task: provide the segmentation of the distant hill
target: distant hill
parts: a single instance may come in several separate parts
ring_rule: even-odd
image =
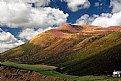
[[[121,27],[119,26],[113,26],[106,28],[101,27],[97,26],[83,25],[77,25],[65,24],[61,26],[60,27],[49,30],[39,34],[32,39],[26,43],[20,46],[7,51],[1,54],[0,55],[0,60],[3,61],[9,61],[21,63],[32,64],[44,64],[58,66],[58,68],[57,70],[66,74],[79,75],[101,74],[105,74],[112,73],[113,70],[121,70],[120,65],[121,67]]]

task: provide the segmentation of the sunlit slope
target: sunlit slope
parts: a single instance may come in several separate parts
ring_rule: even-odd
[[[44,32],[38,35],[28,42],[23,45],[0,54],[0,60],[3,61],[9,61],[21,63],[34,64],[41,64],[54,65],[58,67],[58,71],[68,74],[79,75],[96,74],[100,74],[109,73],[113,71],[114,70],[121,70],[119,67],[121,66],[120,57],[121,59],[121,31],[120,33],[121,28],[119,27],[114,27],[104,28],[92,26],[84,25],[74,25],[66,24],[62,26],[61,26],[58,28],[52,29]]]
[[[62,52],[66,50],[71,47],[77,43],[81,40],[83,39],[79,33],[75,33],[65,32],[68,31],[74,32],[70,30],[72,29],[69,29],[68,26],[72,26],[68,24],[63,25],[66,26],[67,26],[67,30],[66,27],[63,28],[65,29],[62,30],[66,30],[67,31],[58,30],[60,29],[54,29],[46,31],[38,35],[28,42],[23,45],[22,45],[18,47],[5,52],[0,55],[0,59],[5,61],[10,60],[8,61],[13,61],[25,63],[41,63],[41,61],[42,61],[57,54]],[[71,28],[73,29],[75,28]],[[61,37],[60,35],[61,33]]]

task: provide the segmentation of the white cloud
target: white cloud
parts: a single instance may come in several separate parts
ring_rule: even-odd
[[[89,14],[86,14],[80,17],[76,22],[78,24],[88,24],[96,26],[101,26],[105,27],[112,26],[121,26],[121,0],[112,0],[110,1],[110,5],[112,8],[112,13],[103,13],[100,15],[93,16],[95,15],[91,16],[87,15]],[[97,3],[95,3],[95,6],[99,6],[103,4],[101,3],[102,4]]]
[[[30,40],[31,39],[38,34],[40,34],[42,32],[52,29],[52,27],[47,27],[49,28],[43,29],[40,28],[36,30],[34,28],[30,28],[24,29],[21,33],[20,31],[19,37],[24,40]]]
[[[51,0],[0,0],[0,1],[4,1],[8,3],[9,3],[13,2],[11,3],[23,2],[27,4],[35,3],[35,6],[45,6],[49,4]]]
[[[68,8],[72,11],[74,12],[80,9],[85,8],[89,8],[90,6],[90,2],[87,0],[61,0],[67,2]]]
[[[97,26],[107,27],[110,26],[121,26],[121,20],[120,22],[121,18],[121,12],[112,14],[108,13],[103,13],[100,15],[93,15],[92,17],[87,14],[84,15],[79,18],[76,22],[76,24],[87,24]]]
[[[23,42],[20,40],[19,40],[13,36],[10,32],[6,32],[1,29],[0,30],[0,37],[1,35],[0,40],[0,53],[12,48],[16,47],[24,43],[25,42]]]
[[[27,28],[28,29],[24,29],[21,33],[20,31],[19,37],[24,40],[27,39],[25,40],[30,40],[32,38],[36,35],[43,31],[42,29],[38,29],[38,30]]]
[[[101,26],[107,27],[110,26],[121,26],[121,20],[120,22],[121,18],[121,12],[117,12],[119,13],[115,13],[111,15],[112,14],[108,14],[104,16],[101,16],[97,18],[93,21],[92,25]]]
[[[1,4],[0,11],[0,24],[2,25],[6,25],[10,27],[23,27],[27,28],[42,27],[46,27],[56,25],[60,25],[66,22],[67,20],[68,14],[64,14],[64,12],[58,9],[48,7],[44,7],[34,8],[27,4],[27,3],[25,2],[29,0],[22,1],[22,0],[18,2],[17,1],[19,0],[6,0],[4,1],[0,0],[0,6]],[[41,1],[42,3],[40,4],[39,2],[38,5],[44,5],[48,3],[48,1],[49,1],[51,0],[45,0],[45,1],[41,0],[32,0],[35,1],[39,1],[37,2]],[[47,3],[44,2],[46,2],[47,1]]]
[[[4,52],[5,51],[9,49],[0,48],[0,53]]]
[[[112,11],[114,13],[120,12],[121,10],[121,0],[111,0],[110,3],[111,7],[113,8]]]
[[[24,26],[35,27],[33,26],[40,27],[46,27],[56,25],[60,25],[66,22],[67,20],[68,14],[64,14],[63,11],[58,10],[60,9],[54,9],[53,7],[53,9],[49,7],[45,7],[47,8],[33,9],[32,10],[33,13],[29,16],[31,16],[31,18],[28,24],[27,24]]]
[[[35,3],[35,6],[39,7],[40,6],[45,6],[49,4],[51,0],[21,0],[24,2],[31,3]]]
[[[82,16],[76,21],[76,24],[91,24],[95,19],[96,17],[97,19],[98,15],[93,15],[93,17],[91,17],[87,14],[86,14]]]
[[[84,15],[79,18],[76,22],[76,24],[87,24],[97,26],[107,27],[110,26],[121,26],[121,20],[120,22],[121,18],[121,10],[120,12],[111,14],[112,13],[103,13],[100,15],[96,15],[90,16],[87,14]]]

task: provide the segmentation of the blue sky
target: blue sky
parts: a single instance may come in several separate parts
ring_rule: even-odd
[[[98,14],[99,15],[103,13],[111,13],[112,10],[110,6],[110,0],[89,0],[90,4],[91,4],[89,8],[83,9],[79,9],[78,11],[74,12],[69,9],[66,2],[61,2],[58,0],[53,0],[55,1],[51,2],[49,6],[55,8],[55,7],[60,9],[61,10],[65,13],[69,13],[69,16],[67,22],[70,23],[75,23],[77,19],[81,17],[81,16],[85,14],[90,14],[88,15],[93,16],[93,14]],[[100,6],[95,6],[96,1],[97,2],[101,4],[104,4]]]
[[[0,32],[1,37],[0,40],[0,52],[2,52],[9,49],[17,46],[20,45],[29,40],[36,35],[45,30],[52,29],[50,28],[56,27],[65,23],[78,24],[83,24],[96,25],[104,27],[113,26],[120,26],[121,24],[120,20],[121,18],[121,1],[119,0],[0,0],[0,6],[1,4],[0,13],[0,30],[2,30],[2,32]],[[34,6],[33,7],[30,3],[34,4]]]

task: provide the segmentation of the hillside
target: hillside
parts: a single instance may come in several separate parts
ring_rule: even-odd
[[[118,78],[108,77],[104,75],[98,76],[91,75],[83,76],[75,76],[62,74],[58,72],[55,71],[55,68],[57,68],[53,66],[49,66],[40,64],[31,65],[27,64],[21,64],[10,62],[0,62],[0,81],[117,81],[121,80],[121,78]]]
[[[32,64],[44,64],[58,66],[57,71],[67,74],[77,75],[81,75],[100,74],[108,74],[112,73],[113,70],[121,70],[121,68],[119,68],[121,65],[121,61],[120,63],[121,57],[121,28],[117,26],[118,27],[112,26],[113,27],[104,28],[96,26],[82,25],[78,25],[64,24],[64,25],[54,29],[49,30],[39,34],[29,41],[23,45],[20,46],[7,51],[1,54],[0,55],[0,60],[3,61],[10,61],[19,63]]]
[[[68,76],[61,74],[54,71],[55,67],[54,66],[40,65],[35,65],[19,64],[10,62],[6,62],[2,63],[0,61],[0,81],[74,81],[70,78],[71,79],[67,79],[67,76],[68,78],[71,77],[75,79],[76,79],[76,77]],[[57,76],[62,75],[59,77]]]

